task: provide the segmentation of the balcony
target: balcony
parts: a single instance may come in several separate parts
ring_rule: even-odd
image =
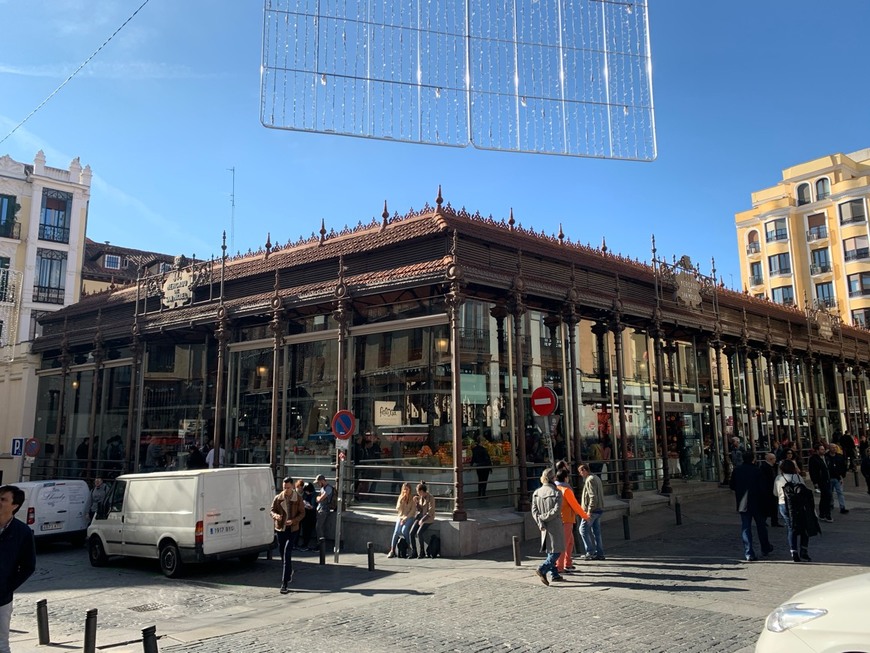
[[[862,223],[866,221],[865,215],[854,215],[847,217],[845,216],[841,218],[840,224],[845,226],[851,224]]]
[[[865,288],[850,288],[849,293],[849,298],[865,297],[870,296],[870,287]]]
[[[772,242],[788,240],[788,235],[787,230],[783,229],[779,229],[774,231],[770,231],[766,233],[766,240],[768,243]]]
[[[0,224],[0,238],[6,238],[20,240],[20,232],[21,224],[16,221],[11,221]]]
[[[38,238],[41,240],[68,244],[70,236],[70,229],[63,227],[44,224],[40,224],[39,229]]]
[[[828,234],[826,226],[817,226],[811,228],[806,232],[806,236],[807,242],[813,242],[819,240],[828,238]]]
[[[810,264],[810,274],[814,276],[817,275],[831,272],[831,267],[829,263],[822,264]]]
[[[772,277],[779,276],[786,276],[791,275],[792,271],[790,267],[785,267],[769,271],[769,275]]]
[[[746,251],[747,255],[759,254],[761,250],[760,243],[756,241],[757,242],[751,242],[747,244]]]
[[[844,251],[844,258],[847,262],[865,259],[870,258],[870,248],[861,248],[850,250]]]
[[[750,286],[760,286],[764,285],[764,279],[763,275],[752,275],[750,278]]]
[[[62,305],[64,302],[65,292],[64,288],[49,287],[43,286],[34,286],[33,295],[33,301],[38,302],[52,304],[58,304]]]
[[[816,309],[828,308],[833,309],[837,307],[838,303],[836,299],[832,297],[828,297],[826,298],[817,298],[813,300],[813,307]]]

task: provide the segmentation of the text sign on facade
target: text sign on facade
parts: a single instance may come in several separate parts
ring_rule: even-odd
[[[355,430],[356,424],[356,419],[353,413],[348,410],[340,410],[334,415],[332,422],[332,429],[334,434],[337,439],[344,440],[349,439]]]
[[[555,392],[549,387],[542,386],[533,391],[531,397],[531,408],[536,415],[543,416],[548,416],[554,413],[558,405],[558,398]]]
[[[186,305],[192,302],[193,294],[193,276],[190,270],[171,272],[162,287],[163,293],[163,304],[168,308],[175,308]]]
[[[14,456],[20,456],[23,454],[24,442],[24,438],[12,438],[11,455]]]

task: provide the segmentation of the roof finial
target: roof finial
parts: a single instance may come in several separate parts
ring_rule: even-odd
[[[442,191],[441,185],[439,183],[438,189],[438,193],[436,199],[436,215],[442,215],[441,211],[443,202]]]
[[[382,218],[381,231],[385,230],[387,226],[389,215],[387,204],[387,200],[385,198],[384,205],[384,209],[382,214]]]
[[[326,239],[325,219],[322,219],[322,223],[320,231],[320,242],[319,240],[320,245],[323,245]]]
[[[558,237],[561,245],[564,245],[564,240],[565,236],[563,230],[563,226],[561,222],[560,221]]]
[[[602,240],[602,242],[601,249],[604,254],[606,254],[608,250],[605,237],[603,235]]]
[[[268,259],[272,249],[272,246],[270,238],[270,232],[267,232],[267,240],[265,244],[265,254],[264,259]]]
[[[512,207],[511,206],[510,213],[508,223],[512,231],[514,230],[515,222],[513,211]]]

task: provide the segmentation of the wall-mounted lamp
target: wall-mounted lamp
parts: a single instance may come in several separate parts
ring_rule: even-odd
[[[440,354],[444,354],[448,352],[449,348],[449,338],[445,337],[436,337],[435,340],[435,348],[436,352]]]
[[[79,381],[76,379],[74,379],[71,384],[72,389],[74,390],[78,389],[79,385]]]
[[[257,374],[262,377],[262,376],[266,376],[269,370],[268,366],[264,365],[259,365],[257,368]]]

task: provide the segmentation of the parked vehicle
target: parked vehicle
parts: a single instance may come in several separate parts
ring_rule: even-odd
[[[817,585],[794,595],[769,615],[755,649],[755,653],[838,653],[870,651],[870,629],[867,624],[866,602],[870,596],[870,573],[864,573]]]
[[[269,511],[274,492],[271,468],[265,467],[226,468],[122,475],[115,480],[113,490],[98,510],[88,530],[89,559],[93,566],[105,566],[109,556],[118,555],[157,559],[164,574],[169,577],[180,576],[186,564],[233,557],[252,563],[262,553],[271,548],[274,536],[272,520]]]
[[[25,501],[16,514],[17,518],[28,525],[33,531],[37,542],[52,539],[64,539],[69,541],[75,546],[81,546],[85,543],[89,518],[90,490],[86,482],[82,480],[47,480],[16,483],[25,493]]]

